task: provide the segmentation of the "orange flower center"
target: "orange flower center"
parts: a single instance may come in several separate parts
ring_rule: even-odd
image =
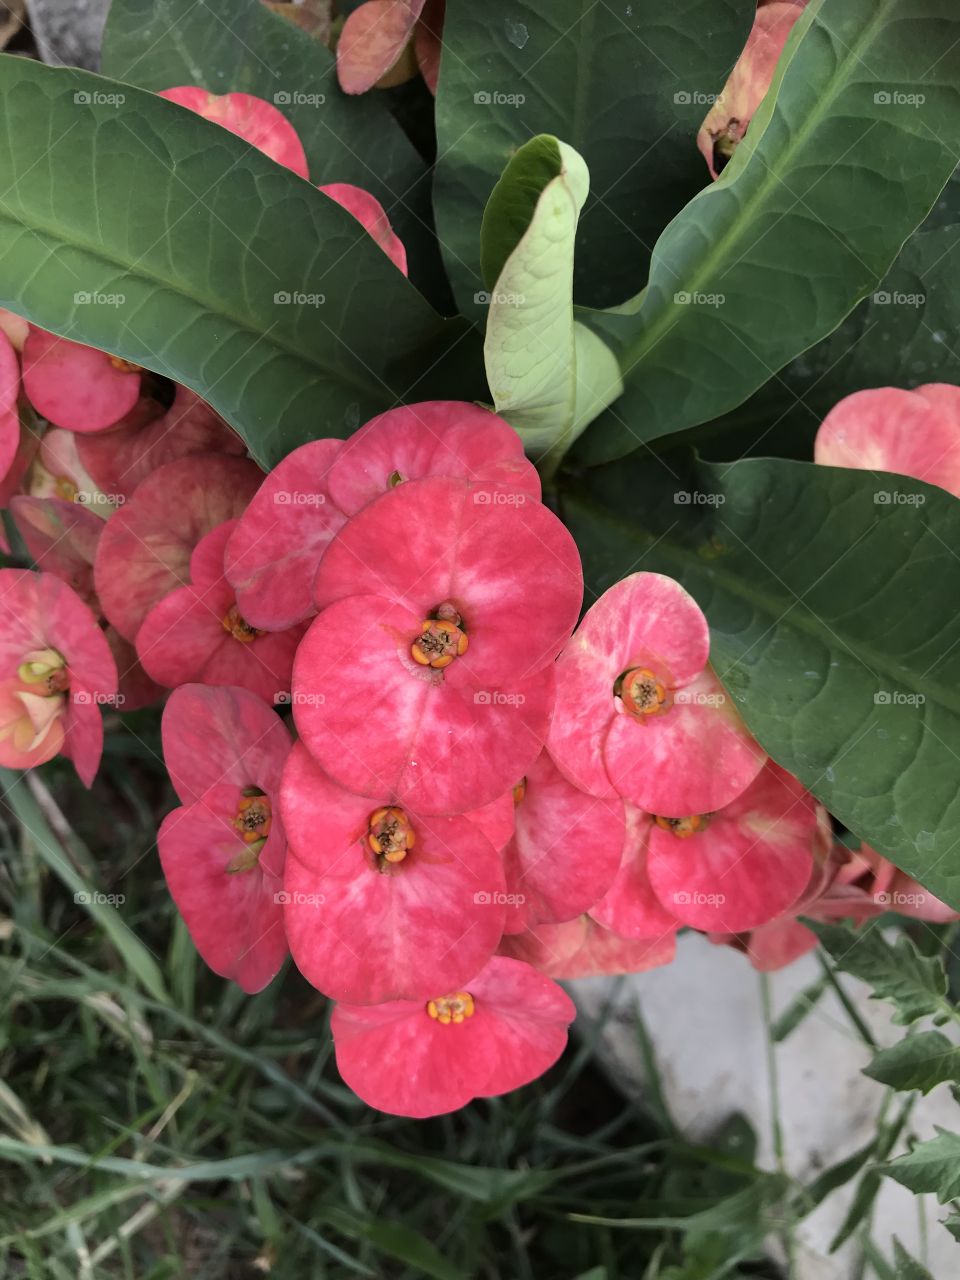
[[[377,858],[388,864],[397,864],[405,859],[409,850],[413,848],[416,837],[411,822],[403,809],[396,807],[381,807],[370,815],[367,839],[369,847]]]
[[[65,660],[59,652],[53,649],[30,651],[24,657],[17,670],[17,676],[23,683],[32,687],[30,691],[40,696],[50,697],[64,693],[70,687],[69,672]]]
[[[471,994],[467,992],[458,992],[427,1001],[426,1011],[429,1017],[437,1021],[443,1025],[460,1024],[475,1013],[475,1003]]]
[[[440,670],[450,665],[456,657],[465,653],[468,647],[468,637],[463,627],[461,615],[451,603],[447,602],[437,607],[432,616],[423,621],[420,634],[411,644],[411,655],[418,664]]]
[[[54,492],[56,497],[62,500],[71,502],[75,502],[78,492],[78,488],[75,482],[69,477],[65,475],[59,475],[54,478]]]
[[[245,847],[230,860],[225,869],[230,874],[252,870],[258,865],[260,855],[269,835],[272,822],[272,806],[269,798],[256,787],[248,787],[243,790],[232,825],[238,831]]]
[[[251,626],[241,615],[237,605],[233,603],[222,620],[223,627],[237,640],[242,643],[250,643],[266,633]]]
[[[655,822],[662,829],[669,831],[678,838],[684,839],[704,830],[709,823],[709,815],[691,815],[683,818],[669,818],[655,815]]]
[[[645,667],[636,667],[628,670],[620,677],[614,691],[621,699],[625,710],[636,718],[642,720],[646,717],[666,711],[672,703],[665,685],[654,672]]]

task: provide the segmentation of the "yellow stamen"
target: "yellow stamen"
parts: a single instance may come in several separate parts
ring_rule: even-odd
[[[459,1024],[474,1014],[475,1010],[475,1003],[471,994],[467,992],[459,992],[427,1001],[426,1010],[429,1017],[444,1025]]]

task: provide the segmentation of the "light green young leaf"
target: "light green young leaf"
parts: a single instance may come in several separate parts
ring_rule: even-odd
[[[504,262],[490,294],[484,354],[488,381],[497,411],[518,431],[528,451],[535,456],[550,454],[558,458],[588,423],[622,391],[617,360],[599,337],[574,321],[572,292],[575,238],[578,220],[589,190],[589,172],[578,152],[553,138],[535,138],[514,157],[492,195],[484,223],[484,262]],[[546,179],[534,204],[531,183]],[[507,238],[517,238],[513,248],[504,256]],[[528,218],[525,228],[517,224]]]
[[[928,1031],[905,1038],[891,1047],[880,1051],[864,1069],[864,1074],[897,1090],[917,1090],[925,1094],[939,1084],[950,1081],[960,1082],[960,1048],[939,1031]]]
[[[945,1009],[946,977],[941,958],[921,956],[911,939],[900,933],[892,942],[875,922],[856,932],[847,926],[828,924],[807,920],[806,925],[813,930],[840,970],[849,973],[870,985],[873,999],[891,1000],[895,1007],[893,1022],[906,1025],[923,1017],[942,1015]]]

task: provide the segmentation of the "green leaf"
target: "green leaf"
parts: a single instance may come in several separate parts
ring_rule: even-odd
[[[699,463],[673,452],[657,461],[637,455],[572,481],[561,505],[583,555],[587,581],[597,594],[630,572],[650,569],[677,577],[703,607],[711,626],[711,660],[751,731],[775,760],[800,778],[843,824],[954,907],[960,907],[960,620],[954,603],[960,596],[960,502],[940,489],[904,478],[774,459],[752,459],[721,466]],[[922,597],[923,609],[905,604]]]
[[[574,244],[578,218],[589,188],[589,175],[581,157],[572,148],[553,138],[537,137],[519,151],[499,182],[484,218],[484,259],[491,272],[502,261],[490,298],[484,350],[487,378],[497,412],[512,424],[533,456],[551,454],[558,459],[587,423],[623,390],[615,357],[598,337],[574,321],[572,296]],[[544,183],[537,196],[535,183]]]
[[[593,177],[593,192],[580,223],[577,240],[577,298],[584,305],[609,306],[629,296],[644,284],[652,244],[669,219],[710,180],[706,165],[695,145],[696,132],[708,108],[707,96],[720,90],[746,39],[755,9],[748,0],[636,0],[616,6],[573,0],[489,0],[488,4],[449,4],[444,23],[444,52],[437,102],[438,160],[435,187],[436,223],[461,313],[482,321],[474,295],[483,288],[479,249],[481,212],[512,153],[537,133],[560,135],[584,157]]]
[[[269,467],[300,443],[323,435],[345,437],[363,421],[408,394],[420,368],[430,367],[458,326],[445,326],[349,213],[227,131],[149,93],[74,70],[50,68],[5,54],[0,60],[4,121],[0,142],[0,304],[51,330],[107,350],[192,387],[239,429],[259,463]]]
[[[465,1280],[464,1273],[444,1259],[435,1246],[420,1233],[401,1222],[376,1217],[364,1218],[341,1208],[330,1208],[321,1211],[320,1216],[332,1227],[351,1238],[367,1241],[382,1253],[415,1267],[418,1273],[439,1280]]]
[[[798,993],[771,1026],[770,1036],[773,1043],[782,1043],[802,1023],[818,1002],[825,991],[828,981],[827,976],[822,976]]]
[[[940,1203],[944,1204],[960,1196],[960,1136],[937,1126],[937,1136],[914,1147],[911,1151],[895,1160],[884,1169],[885,1174],[905,1186],[916,1194],[934,1193]]]
[[[892,1047],[880,1051],[863,1071],[866,1075],[898,1090],[918,1090],[924,1095],[937,1085],[949,1081],[960,1082],[960,1049],[939,1031],[929,1031],[906,1037]]]
[[[625,396],[582,438],[577,457],[592,463],[620,457],[641,442],[690,428],[740,404],[794,356],[831,331],[888,270],[907,236],[926,216],[957,162],[951,139],[960,131],[960,9],[948,0],[876,0],[811,0],[795,27],[770,91],[720,180],[689,204],[658,240],[646,290],[618,313],[583,318],[617,349],[626,384]]]
[[[896,1280],[933,1280],[931,1273],[912,1258],[903,1247],[898,1239],[894,1236],[894,1259],[896,1270]]]
[[[334,55],[319,41],[268,10],[260,0],[113,0],[104,34],[101,71],[109,77],[155,91],[185,84],[197,85],[215,93],[242,91],[264,99],[277,107],[293,124],[305,148],[313,183],[349,182],[369,190],[384,205],[399,236],[410,249],[412,240],[425,241],[430,208],[425,165],[387,107],[387,96],[374,93],[349,98],[338,87]],[[431,268],[440,271],[440,261],[431,254]]]
[[[856,931],[845,926],[806,920],[807,927],[813,930],[839,970],[849,973],[870,985],[873,999],[890,1000],[896,1006],[892,1021],[904,1025],[923,1017],[942,1015],[945,1009],[946,977],[940,958],[922,956],[910,938],[899,932],[892,943],[880,924],[875,921]]]

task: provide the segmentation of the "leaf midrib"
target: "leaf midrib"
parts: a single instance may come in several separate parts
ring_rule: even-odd
[[[901,667],[889,668],[890,658],[858,640],[854,641],[831,623],[828,630],[835,640],[826,639],[814,621],[816,616],[799,596],[790,601],[789,620],[785,620],[783,602],[780,598],[751,587],[742,577],[726,572],[716,564],[711,564],[709,580],[719,582],[730,595],[753,606],[756,611],[787,627],[792,627],[823,644],[832,652],[841,652],[841,657],[858,662],[871,672],[902,681],[913,691],[926,694],[937,691],[934,701],[945,709],[960,716],[960,689],[951,691],[936,682],[917,684],[909,670]],[[633,543],[648,546],[654,543],[658,553],[682,565],[691,565],[706,576],[703,560],[696,552],[670,540],[669,534],[656,538],[615,515],[606,507],[576,489],[566,490],[565,499],[579,506],[597,520],[604,522],[621,532]],[[711,630],[728,637],[732,634],[711,625]]]

